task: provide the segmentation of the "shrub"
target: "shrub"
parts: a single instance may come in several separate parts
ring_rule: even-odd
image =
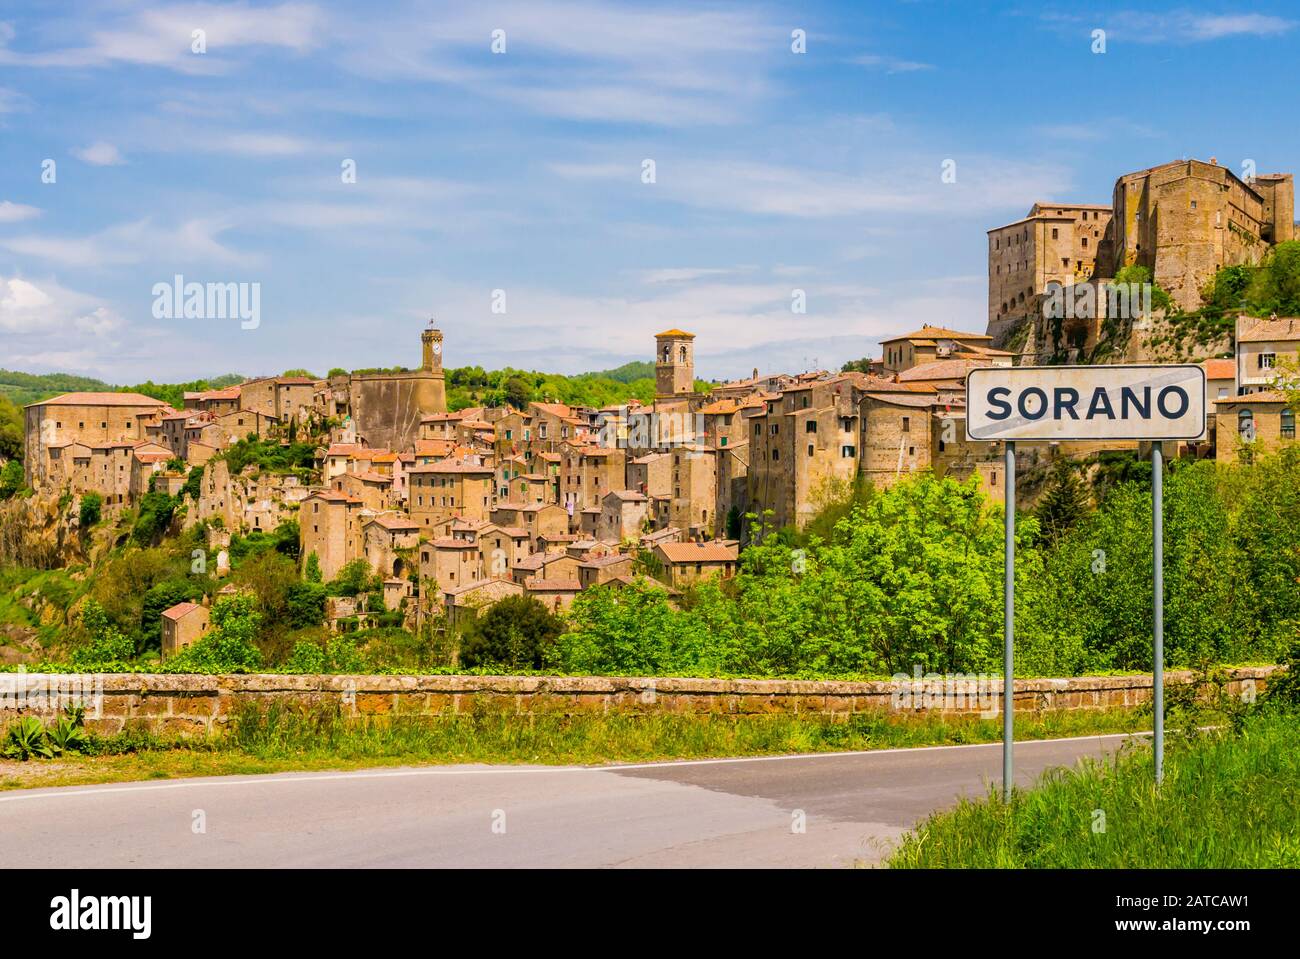
[[[246,595],[236,595],[218,600],[212,610],[213,628],[209,634],[183,650],[165,665],[169,672],[246,673],[257,669],[262,664],[262,655],[255,642],[260,624],[261,617],[254,607],[254,600]]]
[[[74,650],[71,658],[74,665],[80,669],[91,671],[111,671],[128,663],[134,655],[134,642],[113,625],[101,605],[93,599],[88,599],[83,609],[82,624],[90,639],[89,643]]]
[[[562,621],[536,600],[526,596],[511,596],[494,604],[475,618],[466,629],[461,649],[461,661],[468,666],[500,665],[512,669],[539,669],[550,654],[550,648],[563,630]]]
[[[92,527],[100,521],[102,513],[102,495],[92,492],[88,492],[81,495],[79,509],[79,524],[84,530]]]

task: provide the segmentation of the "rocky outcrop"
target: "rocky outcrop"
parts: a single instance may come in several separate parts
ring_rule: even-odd
[[[53,494],[37,494],[30,496],[17,496],[0,504],[0,564],[11,564],[44,569],[49,569],[87,562],[87,540],[79,526],[76,497],[60,505],[60,498]]]

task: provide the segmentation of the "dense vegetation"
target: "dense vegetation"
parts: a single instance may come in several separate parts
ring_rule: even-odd
[[[348,564],[327,583],[314,556],[300,557],[297,523],[231,537],[229,580],[214,579],[215,558],[203,527],[165,536],[185,500],[156,493],[96,529],[118,545],[91,570],[5,570],[0,577],[0,620],[35,632],[49,660],[66,663],[80,649],[81,660],[149,669],[157,657],[160,611],[180,601],[214,600],[217,587],[229,581],[251,596],[252,606],[235,616],[256,618],[241,628],[258,653],[229,659],[230,669],[556,671],[579,673],[839,677],[886,676],[902,672],[997,672],[1002,664],[1002,509],[975,485],[921,474],[878,493],[864,484],[838,491],[803,533],[768,528],[758,516],[735,579],[704,581],[673,597],[651,581],[584,591],[559,619],[531,600],[502,602],[455,636],[434,617],[418,635],[407,630],[404,609],[385,609],[381,581],[363,559]],[[1247,466],[1173,460],[1165,484],[1165,625],[1167,664],[1172,668],[1214,663],[1276,662],[1300,626],[1300,449],[1290,449]],[[1130,456],[1089,465],[1086,485],[1074,465],[1054,465],[1036,511],[1018,518],[1017,672],[1025,676],[1150,669],[1151,563],[1150,469]],[[323,623],[329,596],[363,599],[365,614],[342,624],[352,632],[331,636]],[[246,446],[250,463],[294,448]],[[214,665],[220,660],[190,658],[172,667]],[[87,614],[90,600],[103,611],[103,620]]]
[[[1265,698],[1252,705],[1215,693],[1213,678],[1190,692],[1188,708],[1172,707],[1163,786],[1154,790],[1152,753],[1144,742],[1135,743],[1113,763],[1097,762],[1051,773],[1033,790],[1015,792],[1005,805],[994,791],[980,802],[963,801],[955,810],[938,814],[905,837],[889,865],[907,868],[1128,868],[1157,869],[1294,868],[1300,864],[1300,806],[1295,802],[1294,785],[1300,778],[1300,734],[1297,730],[1296,664],[1293,659],[1288,675],[1268,689]]]
[[[109,391],[138,393],[164,401],[178,409],[183,407],[183,393],[223,388],[241,383],[245,377],[234,373],[177,384],[156,384],[151,381],[133,385],[112,385],[94,378],[63,373],[33,374],[0,369],[0,398],[7,398],[19,407],[68,392],[90,391],[94,392]]]
[[[1000,668],[1002,616],[1002,521],[1000,507],[982,498],[975,485],[921,476],[865,499],[837,522],[829,538],[811,536],[803,546],[763,528],[742,556],[742,572],[730,583],[707,582],[689,591],[678,609],[654,587],[586,591],[575,600],[569,630],[557,641],[551,661],[557,668],[578,672],[632,674],[851,675],[923,671],[994,671]],[[1300,449],[1247,467],[1175,462],[1165,485],[1165,659],[1172,668],[1211,662],[1274,662],[1300,628],[1300,530],[1292,518],[1300,516]],[[1073,494],[1045,497],[1046,533],[1035,516],[1022,515],[1017,524],[1017,673],[1071,675],[1099,671],[1151,668],[1151,526],[1149,478],[1115,485],[1097,509]]]

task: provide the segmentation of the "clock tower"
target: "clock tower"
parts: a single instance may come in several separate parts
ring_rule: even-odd
[[[442,374],[442,360],[443,336],[440,330],[434,327],[435,320],[431,318],[427,328],[422,332],[421,337],[423,348],[423,356],[422,369],[427,372]]]

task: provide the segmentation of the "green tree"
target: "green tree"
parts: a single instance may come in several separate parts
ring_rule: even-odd
[[[0,394],[0,460],[11,460],[22,461],[24,453],[24,431],[22,410],[6,396]]]
[[[171,522],[175,509],[179,504],[177,498],[157,491],[151,491],[142,495],[136,520],[132,530],[131,539],[137,546],[146,547],[157,544],[166,532]]]
[[[341,568],[337,577],[327,585],[327,594],[333,596],[353,596],[374,590],[379,584],[378,578],[364,558],[359,558],[346,564]]]
[[[128,663],[134,655],[134,642],[114,625],[101,605],[93,599],[87,599],[82,611],[82,629],[89,641],[74,650],[71,657],[73,665],[80,669],[94,671],[112,671]]]
[[[563,622],[537,600],[522,595],[508,597],[499,601],[478,615],[466,629],[461,646],[461,661],[467,666],[499,665],[513,670],[541,668],[550,654],[550,649],[563,630]]]
[[[1271,249],[1262,265],[1255,273],[1249,293],[1249,299],[1257,314],[1275,313],[1281,316],[1300,316],[1300,239],[1279,243]]]
[[[504,399],[505,403],[517,409],[525,410],[533,397],[533,391],[531,385],[521,376],[512,376],[505,383]]]
[[[1054,543],[1085,516],[1089,508],[1088,494],[1073,465],[1063,457],[1054,464],[1050,480],[1041,498],[1036,513],[1042,536],[1049,543]]]
[[[82,529],[89,529],[100,521],[102,513],[102,495],[92,492],[81,493],[79,508],[79,524]]]
[[[306,582],[313,583],[322,583],[322,572],[317,554],[313,551],[307,557],[304,567],[303,577]]]
[[[24,473],[22,463],[15,459],[11,459],[0,468],[0,501],[9,499],[24,487]]]
[[[262,655],[255,641],[261,627],[260,614],[256,611],[254,599],[246,595],[236,595],[220,599],[213,605],[212,616],[213,628],[207,635],[184,649],[164,665],[168,671],[214,673],[247,673],[255,670],[262,665]]]

